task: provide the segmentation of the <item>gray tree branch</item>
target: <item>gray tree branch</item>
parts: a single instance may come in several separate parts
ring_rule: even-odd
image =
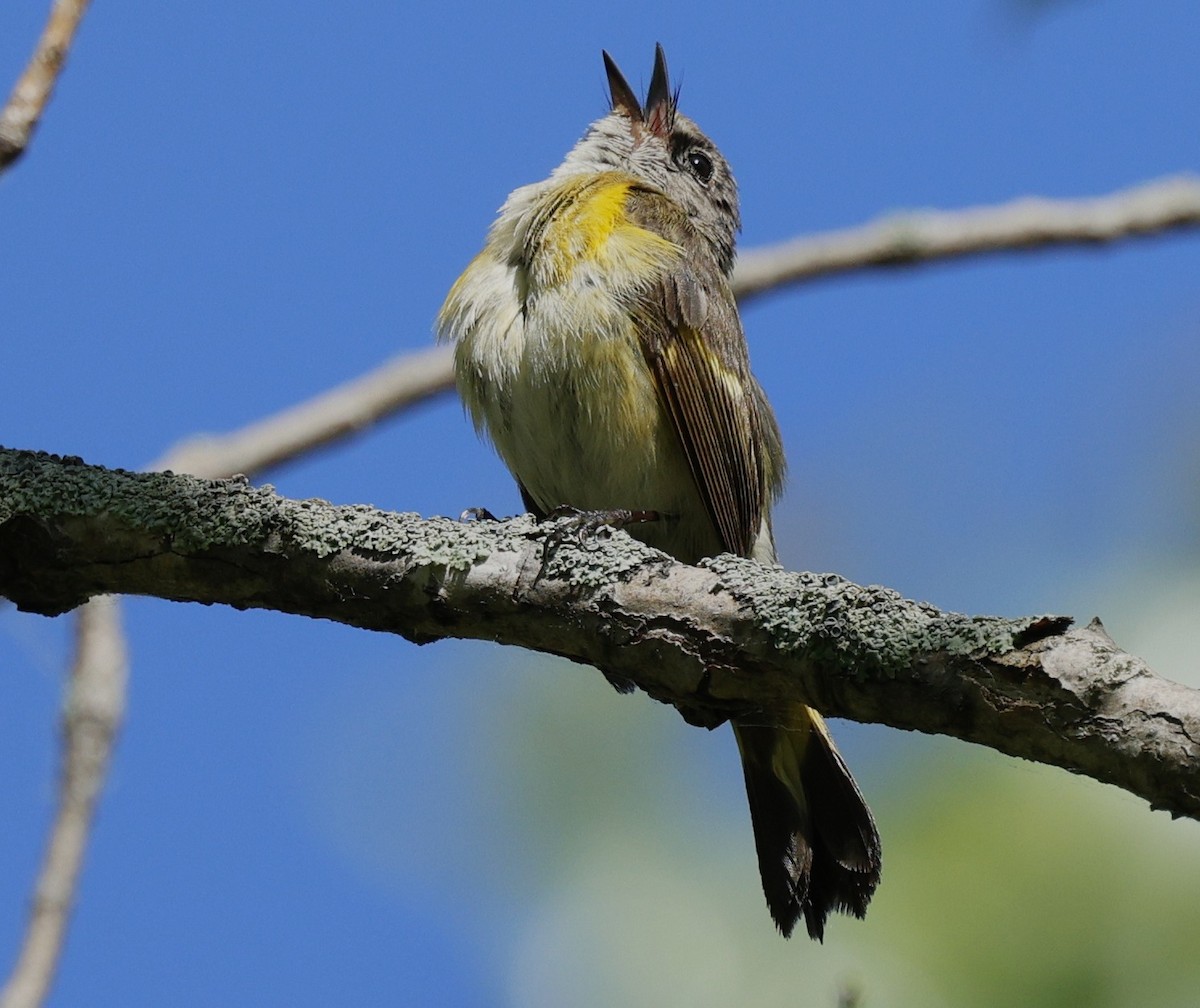
[[[804,699],[828,714],[957,737],[1113,783],[1174,814],[1200,818],[1200,693],[1162,679],[1114,644],[1097,624],[1075,630],[1064,617],[967,617],[909,601],[886,588],[858,586],[832,575],[796,574],[727,556],[691,568],[620,535],[583,546],[527,519],[469,524],[310,501],[290,501],[241,480],[209,481],[169,474],[134,474],[88,466],[78,460],[0,450],[0,593],[29,611],[58,614],[97,594],[114,592],[295,613],[398,634],[421,644],[451,636],[488,639],[564,656],[596,666],[617,686],[637,686],[698,724],[711,725],[733,715],[769,720],[784,701]]]

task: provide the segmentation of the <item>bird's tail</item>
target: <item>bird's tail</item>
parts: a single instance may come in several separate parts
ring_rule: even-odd
[[[881,845],[872,814],[817,711],[797,704],[786,728],[734,723],[734,732],[740,749],[762,883],[770,913],[785,938],[803,915],[810,937],[821,941],[827,916],[834,910],[862,917],[880,879]]]

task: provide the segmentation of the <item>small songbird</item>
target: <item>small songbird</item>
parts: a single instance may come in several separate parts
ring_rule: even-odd
[[[454,342],[458,389],[478,430],[488,435],[515,478],[525,507],[541,518],[565,506],[599,514],[636,510],[657,519],[629,527],[630,534],[688,564],[725,552],[776,564],[769,509],[783,487],[784,459],[779,428],[762,389],[750,371],[747,346],[730,284],[740,220],[736,187],[729,166],[712,141],[678,110],[660,45],[644,106],[606,52],[611,111],[593,124],[547,180],[516,189],[503,205],[482,249],[453,286],[438,317],[439,339]],[[817,711],[798,703],[732,724],[742,760],[763,889],[772,918],[786,937],[802,916],[811,937],[821,940],[828,914],[836,910],[863,916],[881,875],[880,841],[872,815]]]

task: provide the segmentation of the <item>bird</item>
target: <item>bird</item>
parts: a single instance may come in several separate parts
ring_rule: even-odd
[[[453,344],[457,385],[466,410],[513,474],[525,508],[541,520],[566,508],[626,527],[630,534],[688,564],[726,552],[777,566],[770,511],[784,487],[785,467],[781,433],[764,391],[751,372],[747,344],[730,284],[740,219],[737,187],[730,166],[714,142],[678,109],[679,92],[671,89],[664,50],[659,44],[646,97],[641,102],[608,52],[602,52],[611,104],[545,180],[514,189],[500,209],[482,248],[451,288],[437,319],[438,340]],[[761,880],[769,912],[780,933],[789,938],[801,918],[811,939],[822,940],[827,919],[836,910],[862,918],[881,878],[881,845],[873,815],[818,711],[796,701],[780,709],[733,717]]]

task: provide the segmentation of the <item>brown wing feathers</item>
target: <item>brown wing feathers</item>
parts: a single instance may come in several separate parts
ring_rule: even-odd
[[[684,252],[675,268],[644,294],[636,313],[643,350],[708,511],[725,550],[748,557],[760,530],[765,500],[763,466],[753,437],[762,424],[736,308],[728,283],[709,256],[688,254],[689,248],[701,240],[664,194],[640,186],[631,191],[627,209],[632,220],[680,245]]]
[[[667,334],[655,351],[648,354],[649,362],[696,481],[726,551],[749,556],[760,527],[763,503],[760,471],[751,437],[753,424],[745,394],[708,349],[700,333],[687,327]]]

